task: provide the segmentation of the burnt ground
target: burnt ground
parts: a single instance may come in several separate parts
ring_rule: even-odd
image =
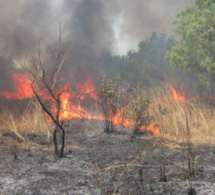
[[[162,141],[157,137],[153,136],[146,132],[141,135],[131,136],[128,130],[118,127],[115,133],[109,134],[103,133],[102,125],[95,121],[74,121],[67,124],[67,139],[64,158],[56,160],[53,155],[53,146],[44,145],[40,146],[30,142],[24,146],[5,143],[5,141],[1,141],[0,160],[0,195],[14,195],[37,194],[42,195],[48,194],[52,195],[57,194],[86,195],[125,194],[135,195],[142,194],[188,194],[189,186],[189,181],[192,180],[192,186],[198,194],[206,195],[211,194],[215,194],[215,184],[214,147],[202,145],[192,149],[194,171],[190,180],[187,157],[187,151],[185,144],[172,141]],[[37,138],[32,136],[32,141]]]

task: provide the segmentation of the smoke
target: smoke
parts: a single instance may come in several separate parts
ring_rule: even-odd
[[[49,26],[55,22],[50,20],[54,15],[53,10],[50,5],[50,1],[34,0],[36,1],[30,0],[31,1],[23,0],[18,1],[14,0],[9,1],[1,0],[0,15],[0,23],[1,27],[0,34],[1,39],[0,40],[0,47],[1,51],[5,56],[17,58],[21,58],[25,55],[31,55],[35,52],[35,48],[36,48],[39,42],[43,42],[46,44],[50,39],[50,35],[51,35]]]
[[[72,78],[76,80],[81,77],[86,74],[86,70],[91,75],[99,75],[104,69],[102,68],[110,62],[108,61],[104,61],[102,56],[106,56],[111,53],[115,41],[114,36],[112,25],[117,14],[117,7],[110,1],[87,0],[79,1],[75,1],[65,0],[63,6],[67,16],[63,16],[68,19],[64,24],[62,31],[66,31],[67,35],[64,39],[68,48],[70,44],[73,45],[71,50],[72,58],[69,65],[68,69],[72,70],[71,72],[75,72],[77,76]],[[82,73],[82,76],[81,75],[76,72]]]
[[[1,0],[0,15],[0,24],[1,28],[0,33],[0,61],[1,79],[10,73],[12,68],[27,58],[37,55],[38,42],[42,44],[45,59],[50,59],[51,51],[55,49],[57,45],[59,33],[58,29],[61,22],[62,26],[62,38],[65,49],[72,46],[71,54],[72,54],[70,61],[68,61],[63,70],[68,81],[75,82],[80,82],[84,75],[89,74],[94,77],[106,71],[113,72],[117,70],[112,56],[124,53],[130,49],[135,49],[139,42],[149,37],[152,32],[163,33],[168,35],[172,35],[172,22],[177,12],[186,7],[193,4],[193,0],[149,0],[111,0],[107,1],[103,0],[30,0]]]
[[[127,42],[128,48],[133,48],[135,49],[140,41],[144,40],[150,36],[154,32],[163,33],[167,35],[173,35],[172,26],[172,22],[176,15],[176,13],[183,9],[187,6],[193,5],[194,0],[179,0],[181,1],[173,0],[149,0],[151,1],[145,0],[137,0],[133,1],[125,0],[121,0],[116,2],[118,2],[121,9],[121,14],[123,19],[121,25],[121,30],[120,34],[121,40]]]

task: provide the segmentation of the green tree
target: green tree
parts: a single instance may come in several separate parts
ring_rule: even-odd
[[[126,56],[125,56],[123,61],[119,66],[119,76],[131,84],[136,86],[138,84],[146,86],[150,86],[153,82],[158,80],[161,81],[163,80],[163,74],[169,72],[167,71],[171,68],[169,64],[164,60],[167,50],[170,50],[173,44],[173,38],[169,36],[168,40],[164,34],[162,34],[159,36],[154,32],[150,38],[146,40],[139,43],[139,49],[137,52],[133,51],[129,51]]]
[[[140,59],[138,53],[134,51],[129,51],[127,54],[126,58],[123,63],[119,65],[119,76],[123,79],[125,80],[133,86],[133,85],[137,85],[139,83],[146,85],[150,85],[150,80],[149,75],[147,75],[148,70],[146,69],[148,68],[147,65],[146,61],[144,59]]]
[[[174,67],[182,67],[185,72],[195,72],[199,74],[201,78],[210,76],[211,78],[215,78],[215,0],[195,0],[193,7],[188,7],[184,10],[177,14],[176,19],[173,21],[174,29],[173,29],[176,36],[175,46],[172,47],[171,51],[167,52],[166,59],[169,59],[171,63]]]

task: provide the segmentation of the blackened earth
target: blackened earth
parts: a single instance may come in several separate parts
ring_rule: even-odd
[[[62,159],[56,160],[53,154],[53,144],[39,143],[36,135],[29,135],[29,139],[28,143],[18,143],[13,136],[5,135],[1,142],[0,157],[0,195],[23,195],[27,194],[44,195],[48,194],[53,195],[58,194],[83,195],[128,194],[132,195],[145,194],[171,194],[175,195],[193,193],[205,195],[211,194],[215,194],[215,165],[214,148],[210,144],[209,146],[203,145],[192,148],[190,157],[185,143],[178,143],[175,141],[162,140],[160,136],[152,136],[149,132],[139,133],[133,136],[130,131],[121,127],[117,127],[116,132],[107,134],[103,132],[103,124],[97,121],[87,121],[71,121],[66,125],[67,133],[66,139],[65,155]],[[194,168],[189,169],[189,165]]]

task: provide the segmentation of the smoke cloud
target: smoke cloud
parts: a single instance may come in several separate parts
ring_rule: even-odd
[[[175,17],[177,12],[183,9],[187,6],[193,5],[194,0],[179,0],[181,1],[173,0],[149,0],[151,1],[145,0],[137,0],[133,1],[125,0],[121,0],[116,2],[118,2],[123,20],[121,24],[121,33],[120,35],[121,39],[127,42],[128,48],[136,48],[136,47],[140,41],[144,40],[151,36],[152,32],[163,33],[167,35],[173,35],[172,26],[172,21]]]
[[[62,41],[65,48],[72,47],[71,54],[71,59],[68,61],[63,70],[68,81],[73,82],[80,82],[88,73],[93,77],[106,71],[112,72],[117,71],[112,56],[124,53],[131,49],[135,49],[139,42],[149,37],[154,32],[172,35],[172,22],[177,12],[184,8],[193,4],[193,0],[149,0],[110,0],[108,1],[102,0],[20,0],[1,0],[0,15],[0,49],[1,53],[0,58],[1,83],[0,88],[4,86],[4,82],[17,64],[18,63],[37,54],[38,42],[43,46],[44,59],[48,59],[57,45],[59,33],[59,23],[62,23]]]

